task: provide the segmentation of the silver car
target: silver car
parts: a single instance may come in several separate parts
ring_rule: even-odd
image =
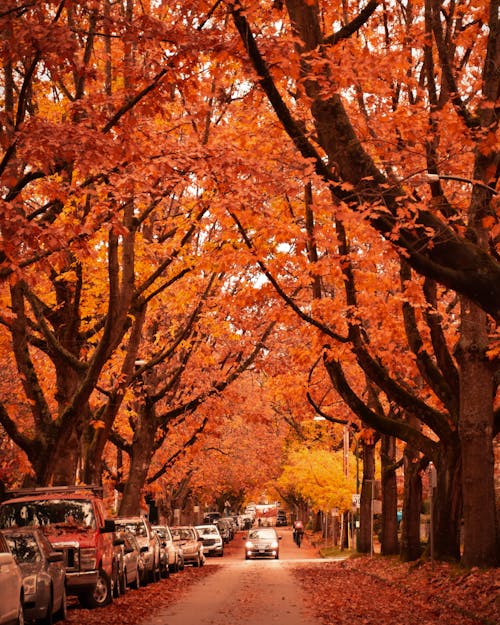
[[[4,536],[0,532],[0,625],[15,623],[18,625],[24,625],[23,604],[23,593],[22,574],[8,546]]]
[[[116,517],[115,524],[116,531],[127,531],[132,533],[136,538],[141,550],[144,554],[145,572],[145,576],[144,583],[159,581],[160,577],[160,543],[157,535],[153,530],[148,518],[138,516],[136,517]]]
[[[245,559],[265,557],[272,557],[279,560],[279,540],[282,538],[277,533],[275,529],[271,527],[260,527],[262,528],[250,529],[245,539]]]
[[[169,527],[164,525],[155,525],[153,528],[160,540],[162,546],[168,554],[168,564],[170,572],[178,572],[184,568],[184,560],[182,548],[178,543],[174,541]]]
[[[57,620],[64,620],[67,614],[66,591],[66,575],[62,552],[55,550],[43,532],[40,528],[27,527],[14,529],[2,530],[3,535],[20,568],[23,580],[23,606],[25,619],[50,623]]]

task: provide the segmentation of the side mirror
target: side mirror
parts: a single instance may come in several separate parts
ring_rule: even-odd
[[[103,526],[102,530],[104,533],[108,533],[115,532],[116,530],[115,521],[112,519],[105,519],[104,524],[104,528]]]
[[[55,551],[55,552],[50,553],[47,557],[47,559],[49,563],[62,562],[64,558],[64,556],[62,552]]]

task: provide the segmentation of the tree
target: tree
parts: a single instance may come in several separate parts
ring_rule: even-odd
[[[407,262],[420,273],[466,296],[498,321],[498,309],[491,297],[498,283],[498,265],[495,236],[494,198],[496,194],[498,152],[492,142],[498,122],[494,112],[499,83],[494,60],[498,46],[497,11],[483,12],[479,21],[465,22],[462,12],[455,22],[443,18],[436,3],[405,7],[406,12],[380,10],[383,28],[377,28],[377,2],[370,2],[358,15],[342,23],[334,6],[329,20],[324,22],[319,3],[290,0],[286,5],[296,43],[296,70],[287,76],[294,81],[300,120],[291,113],[291,103],[281,96],[278,86],[284,74],[271,71],[264,54],[275,35],[262,28],[258,45],[248,21],[259,16],[254,5],[232,4],[232,16],[261,85],[282,125],[300,154],[311,163],[328,186],[332,200],[332,211],[359,214],[394,245]],[[485,516],[486,528],[482,549],[475,542],[475,563],[483,565],[496,561],[494,514],[490,506]],[[488,395],[483,444],[487,451],[482,469],[492,474],[492,394]],[[444,142],[445,129],[457,124],[462,132],[464,151],[451,164],[452,144]],[[426,128],[420,152],[414,150],[415,136],[404,128],[399,117],[410,106],[415,128]],[[366,55],[375,62],[381,48],[392,52],[393,66],[385,63],[371,74],[361,73],[360,57],[363,52],[363,69],[367,66]],[[420,169],[429,172],[429,196],[423,195],[424,189],[410,190],[401,181],[411,179]],[[446,194],[441,181],[458,178],[464,200],[456,203]],[[379,149],[374,122],[380,122],[386,137],[392,136],[394,149]],[[413,23],[418,30],[422,24],[423,46],[410,45]],[[481,95],[465,103],[472,78],[481,75],[474,93]],[[489,501],[493,501],[492,480],[477,486]],[[336,33],[324,34],[322,23],[340,24]],[[416,59],[422,60],[422,76],[416,76]],[[440,86],[434,79],[436,66],[442,70]],[[467,456],[473,447],[463,444],[461,457]],[[377,73],[381,78],[379,91],[371,78]],[[472,517],[467,513],[464,521],[472,527]],[[460,388],[464,399],[468,391],[463,383]],[[420,11],[421,22],[410,19]],[[451,475],[444,471],[442,478],[449,482]],[[470,29],[476,29],[474,40],[470,38]],[[454,63],[465,48],[467,54]],[[401,162],[401,153],[410,157]],[[482,29],[483,19],[490,27]],[[470,192],[463,186],[470,183]]]

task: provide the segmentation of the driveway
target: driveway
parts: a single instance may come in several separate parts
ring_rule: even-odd
[[[181,599],[157,614],[151,620],[143,621],[143,625],[317,625],[317,622],[304,606],[303,597],[290,572],[292,567],[308,562],[322,562],[315,551],[306,540],[299,549],[293,542],[290,528],[279,528],[279,533],[282,537],[280,544],[280,559],[244,560],[243,535],[239,533],[228,546],[222,558],[208,558],[205,566],[219,565],[217,572],[200,581]]]

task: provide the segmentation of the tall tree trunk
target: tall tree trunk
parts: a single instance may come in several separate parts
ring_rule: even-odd
[[[393,436],[382,435],[381,440],[382,509],[382,522],[381,553],[384,555],[390,555],[399,554],[398,528],[397,513],[397,497],[396,464],[396,440]]]
[[[433,499],[433,508],[434,548],[436,558],[460,560],[460,529],[462,510],[462,494],[460,448],[457,436],[446,444],[442,444],[439,457],[433,460],[437,471],[437,485]]]
[[[363,440],[363,475],[360,502],[360,525],[358,537],[357,551],[361,553],[370,553],[372,544],[372,499],[375,477],[375,444],[368,441]]]
[[[499,547],[497,540],[494,475],[493,429],[493,393],[494,389],[492,369],[486,355],[488,343],[486,314],[474,304],[462,297],[461,302],[461,335],[457,352],[460,365],[460,404],[459,431],[463,472],[464,564],[468,566],[488,567],[498,565],[500,561]]]
[[[131,447],[130,466],[128,478],[124,488],[123,496],[120,504],[119,511],[119,516],[139,515],[142,490],[145,484],[154,448],[154,442],[157,425],[153,406],[149,406],[149,402],[145,401],[139,407],[139,417],[137,422],[133,440]]]
[[[404,456],[404,492],[401,541],[401,559],[404,561],[413,561],[418,559],[422,553],[422,549],[420,539],[420,517],[422,501],[422,481],[420,469],[420,451],[409,445],[406,445]]]

